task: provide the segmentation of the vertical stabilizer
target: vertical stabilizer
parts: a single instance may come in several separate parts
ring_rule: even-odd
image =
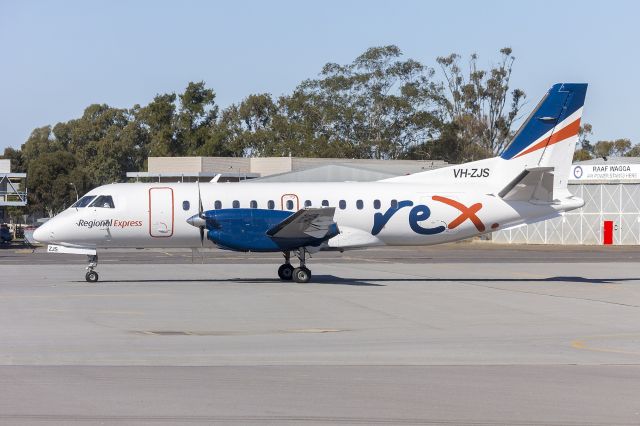
[[[577,142],[587,85],[582,83],[560,83],[553,86],[531,114],[515,136],[512,142],[502,154],[501,158],[510,161],[525,160],[529,166],[535,165],[539,167],[553,167],[554,180],[553,189],[566,188],[576,143]]]

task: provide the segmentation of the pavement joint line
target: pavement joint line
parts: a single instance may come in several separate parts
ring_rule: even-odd
[[[65,298],[74,297],[72,298],[89,297],[147,297],[151,296],[156,297],[163,296],[171,296],[167,293],[146,293],[140,294],[136,293],[128,294],[119,294],[68,294],[46,295],[14,295],[0,294],[0,299],[25,298],[27,299],[32,298],[36,299]]]
[[[72,313],[95,314],[105,314],[112,315],[110,314],[121,315],[145,315],[145,313],[137,311],[128,311],[106,310],[100,310],[82,311],[74,309],[40,309],[35,311],[41,312],[64,313]]]

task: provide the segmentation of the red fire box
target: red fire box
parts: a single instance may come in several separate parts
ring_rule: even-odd
[[[605,245],[609,245],[613,244],[613,234],[614,222],[612,221],[604,221],[603,244]]]

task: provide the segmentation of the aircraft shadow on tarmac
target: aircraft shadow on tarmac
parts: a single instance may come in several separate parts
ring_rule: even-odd
[[[557,276],[542,278],[418,278],[368,278],[354,279],[338,277],[331,275],[315,275],[310,283],[303,285],[339,285],[373,287],[383,287],[388,283],[396,282],[403,283],[444,283],[448,282],[471,283],[541,283],[552,282],[563,283],[610,284],[632,281],[640,281],[640,278],[589,278],[578,276]],[[278,279],[250,279],[233,278],[229,279],[153,279],[103,280],[98,284],[113,283],[188,283],[197,282],[212,283],[265,284],[284,283]],[[75,281],[84,283],[86,281]]]
[[[253,284],[277,284],[287,283],[279,279],[253,279],[231,278],[229,279],[146,279],[136,280],[132,279],[128,280],[102,280],[97,284],[110,283],[190,283],[195,282]],[[369,280],[343,278],[330,275],[314,275],[311,282],[301,285],[311,285],[316,284],[327,285],[367,286],[378,287],[383,287],[387,285],[379,284],[367,281],[386,281],[373,279]],[[288,283],[297,285],[295,282],[291,281]],[[403,281],[401,280],[385,280],[388,281]],[[74,282],[85,283],[79,280]]]

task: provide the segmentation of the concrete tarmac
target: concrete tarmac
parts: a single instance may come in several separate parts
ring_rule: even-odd
[[[496,248],[481,244],[444,245],[441,252],[403,248],[317,255],[309,264],[315,276],[310,284],[283,283],[274,278],[279,257],[225,253],[213,263],[191,263],[191,254],[183,251],[114,251],[101,256],[100,283],[86,284],[80,256],[67,265],[66,256],[0,250],[0,424],[380,424],[559,425],[640,424],[640,270],[634,260],[637,248],[615,257],[615,250],[545,247],[520,249]]]

